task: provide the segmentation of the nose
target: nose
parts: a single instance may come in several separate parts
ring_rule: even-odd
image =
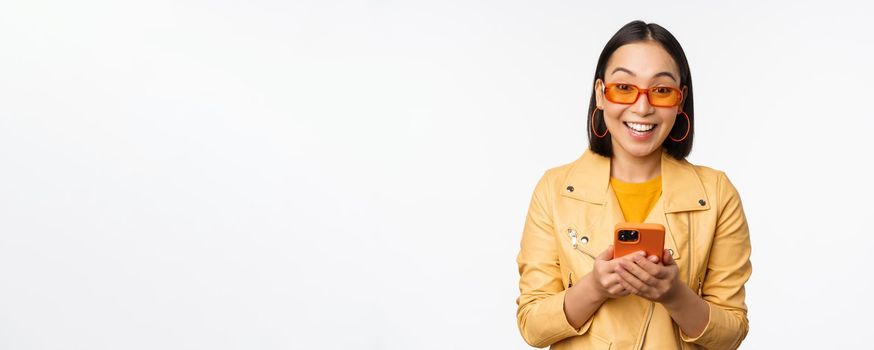
[[[645,92],[646,90],[640,92],[637,99],[634,104],[630,107],[631,111],[640,116],[646,116],[655,112],[654,107],[650,105],[648,100],[648,96]]]

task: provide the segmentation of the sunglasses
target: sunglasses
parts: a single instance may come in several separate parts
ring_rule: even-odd
[[[679,105],[682,99],[682,92],[676,88],[664,86],[655,86],[645,89],[630,84],[622,83],[610,83],[602,86],[602,91],[609,102],[623,104],[634,104],[638,99],[641,94],[646,94],[649,104],[655,107],[673,107]]]

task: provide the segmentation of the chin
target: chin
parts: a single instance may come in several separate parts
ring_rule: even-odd
[[[629,147],[626,147],[620,144],[620,148],[621,146],[625,152],[632,156],[637,157],[645,157],[650,155],[654,152],[660,151],[662,145],[654,145],[656,146],[648,145],[633,145]]]

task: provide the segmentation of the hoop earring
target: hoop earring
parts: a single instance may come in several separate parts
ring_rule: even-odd
[[[605,137],[609,130],[607,129],[605,124],[605,131],[603,134],[599,135],[596,130],[594,125],[595,121],[595,114],[599,109],[596,107],[593,111],[591,117],[592,122],[591,123],[591,127],[593,132],[596,137],[601,138]]]
[[[683,137],[679,139],[675,139],[675,138],[669,136],[672,141],[676,142],[680,142],[684,140],[685,140],[689,133],[691,128],[691,122],[689,116],[684,111],[680,111],[680,114],[684,115],[687,121],[687,128],[686,132]]]

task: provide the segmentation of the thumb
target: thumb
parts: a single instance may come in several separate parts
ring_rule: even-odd
[[[614,249],[613,245],[610,245],[595,259],[608,261],[613,259]]]
[[[665,249],[663,255],[663,260],[662,258],[663,265],[665,265],[666,266],[675,264],[675,262],[672,256],[667,249]]]

